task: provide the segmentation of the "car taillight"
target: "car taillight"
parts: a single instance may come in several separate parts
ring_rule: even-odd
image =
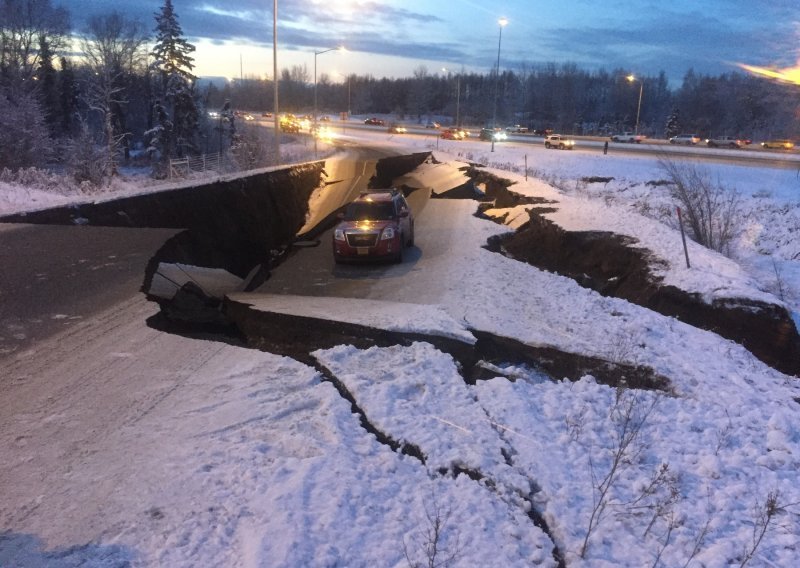
[[[346,240],[345,238],[345,234],[344,230],[340,229],[335,229],[334,234],[334,238],[336,241],[340,241],[344,242]]]
[[[386,227],[383,231],[381,235],[381,240],[387,240],[395,238],[395,228],[390,226],[391,227]]]

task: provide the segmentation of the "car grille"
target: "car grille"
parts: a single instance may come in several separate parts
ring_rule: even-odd
[[[348,245],[352,247],[372,247],[376,245],[378,240],[378,233],[367,233],[360,232],[356,233],[347,233],[346,236]]]

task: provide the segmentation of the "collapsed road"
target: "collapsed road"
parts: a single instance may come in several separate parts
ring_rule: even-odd
[[[348,156],[216,181],[205,186],[184,188],[100,203],[87,204],[7,217],[0,221],[70,225],[72,234],[84,234],[100,226],[176,229],[146,265],[143,289],[171,320],[238,329],[253,327],[239,322],[238,327],[224,311],[223,300],[228,293],[248,292],[383,299],[402,302],[436,303],[448,290],[415,286],[415,274],[427,272],[431,260],[456,268],[460,220],[474,212],[475,181],[487,187],[487,197],[495,201],[519,201],[501,184],[474,168],[464,171],[462,181],[451,181],[445,192],[457,200],[430,199],[430,189],[405,188],[409,200],[418,217],[418,245],[406,253],[406,262],[398,266],[335,267],[330,252],[330,234],[324,232],[333,224],[336,212],[363,188],[405,184],[404,176],[432,157],[426,153],[404,156]],[[711,306],[692,320],[693,308],[676,315],[697,326],[713,330],[750,347],[764,361],[790,373],[798,372],[790,363],[800,343],[796,333],[787,337],[786,317],[767,317],[737,325],[730,324],[740,315],[752,315],[749,305],[732,314],[729,305]],[[537,259],[570,258],[586,243],[563,238],[548,238],[540,232],[534,238]],[[571,269],[543,260],[541,266],[575,278],[594,273],[582,264]],[[604,280],[597,277],[588,284],[602,292],[602,281],[630,282],[634,280],[616,272]],[[644,277],[638,290],[621,296],[634,302],[655,284]],[[781,352],[768,353],[774,337],[781,338]],[[293,262],[273,271],[289,255]],[[643,304],[658,309],[665,302],[661,301]],[[684,303],[691,306],[698,302],[690,297]],[[519,234],[524,235],[533,225],[528,224]],[[20,316],[5,314],[6,322]],[[299,232],[308,240],[297,243]],[[754,336],[769,339],[756,344]],[[301,255],[295,245],[305,243]],[[317,202],[309,206],[312,193]],[[494,243],[496,250],[507,246]],[[780,329],[770,329],[775,321]]]
[[[463,267],[458,255],[464,252],[461,229],[477,210],[475,201],[434,199],[424,189],[410,190],[409,197],[418,216],[417,246],[400,266],[335,267],[330,253],[330,233],[310,231],[302,247],[292,246],[294,236],[309,221],[304,209],[295,205],[316,188],[330,189],[332,202],[341,201],[363,184],[387,185],[381,174],[387,162],[399,171],[419,160],[414,158],[401,167],[393,159],[376,163],[374,171],[357,167],[358,176],[337,178],[316,163],[299,167],[296,176],[274,175],[284,183],[273,189],[267,175],[258,178],[263,186],[250,179],[183,192],[181,198],[162,196],[150,201],[162,222],[182,228],[182,233],[168,238],[149,264],[144,289],[151,293],[152,277],[168,264],[178,269],[168,274],[174,286],[180,273],[188,278],[178,289],[191,284],[197,287],[195,299],[221,318],[233,320],[251,346],[307,360],[313,350],[345,340],[359,346],[404,344],[413,341],[429,341],[461,363],[467,383],[483,378],[473,359],[481,357],[544,369],[550,377],[578,378],[587,372],[602,378],[610,362],[539,348],[471,328],[468,321],[458,322],[475,336],[475,341],[445,341],[425,334],[391,333],[326,319],[312,319],[294,312],[276,319],[274,309],[259,313],[248,308],[247,290],[270,296],[306,293],[311,296],[346,297],[398,303],[433,304],[450,293],[449,285]],[[168,352],[155,368],[147,370],[158,378],[143,388],[146,372],[134,382],[121,381],[116,396],[134,399],[126,406],[138,412],[115,428],[120,431],[144,417],[177,389],[169,374],[158,375],[158,366],[167,367]],[[133,201],[121,208],[119,203],[105,205],[104,216],[89,208],[45,214],[84,224],[65,228],[78,231],[92,228],[95,220],[132,225],[143,220],[141,202]],[[108,430],[116,412],[106,407],[104,396],[97,396],[97,416],[75,420],[75,463],[86,459],[84,440],[77,435]],[[192,376],[216,347],[212,342],[192,342],[196,357],[180,374],[180,381]],[[371,426],[380,439],[423,462],[428,458],[418,446],[400,445],[400,437]],[[466,475],[491,487],[491,473],[455,468],[440,475]],[[117,344],[110,346],[106,355],[118,361],[130,357],[136,350]],[[239,289],[238,295],[221,285],[218,296],[210,296],[203,277]],[[629,381],[630,369],[618,364],[628,385],[668,390],[668,384],[639,384]],[[338,375],[320,363],[314,366],[330,381],[341,383],[337,388],[346,388]],[[242,213],[255,202],[264,209],[247,211],[244,225],[225,208],[229,206]],[[259,225],[259,214],[268,220],[277,211],[283,212],[283,223]],[[69,412],[69,403],[63,408],[46,407],[41,413],[44,418]],[[74,373],[75,387],[61,389],[65,396],[77,391],[84,376]],[[170,211],[188,204],[202,204],[201,211]],[[430,278],[434,261],[448,278]],[[518,496],[530,504],[536,488],[531,478],[531,493]],[[113,374],[97,373],[98,382],[115,380]],[[510,452],[503,453],[509,467],[514,465]],[[330,214],[318,210],[319,218],[330,220]],[[497,376],[499,371],[491,368],[485,377]],[[355,395],[342,395],[356,405]],[[358,413],[366,423],[369,418],[363,410]],[[213,349],[201,349],[201,343],[211,344]],[[156,519],[164,514],[157,510],[151,515]],[[161,298],[162,308],[173,304]],[[14,443],[27,443],[21,435]],[[559,564],[560,553],[552,553]],[[606,373],[613,385],[613,373]],[[24,379],[37,378],[35,372]],[[214,197],[207,201],[206,191]],[[537,510],[531,503],[531,515]]]

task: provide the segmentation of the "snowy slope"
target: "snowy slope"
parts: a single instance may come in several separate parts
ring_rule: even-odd
[[[474,203],[450,202],[464,218],[452,255],[426,255],[416,285],[394,291],[398,305],[350,300],[307,308],[333,318],[358,312],[358,323],[385,326],[406,309],[409,331],[422,327],[460,336],[465,326],[567,351],[648,366],[671,381],[671,392],[661,394],[603,386],[588,376],[573,384],[520,367],[473,386],[465,383],[451,357],[425,343],[361,350],[347,345],[313,352],[325,372],[288,358],[222,343],[167,334],[145,326],[156,307],[137,297],[30,350],[0,360],[0,566],[286,566],[427,566],[431,531],[439,521],[438,558],[459,567],[554,566],[553,544],[571,567],[624,566],[740,566],[796,566],[800,557],[800,430],[797,419],[798,381],[774,371],[734,343],[618,299],[603,297],[569,280],[487,251],[481,245],[507,228],[472,216]],[[670,237],[648,221],[571,192],[554,196],[562,205],[554,219],[580,227],[601,226],[604,219],[655,247]],[[644,179],[658,174],[640,158],[607,159],[577,151],[544,153],[538,166],[574,176],[591,164]],[[754,275],[710,254],[703,269],[730,289],[753,288]],[[362,425],[365,421],[386,437],[417,446],[424,459],[393,451]],[[498,144],[498,160],[519,163],[526,150]],[[604,495],[596,488],[611,470],[615,454],[623,458]],[[543,515],[550,536],[527,515],[531,505]],[[619,438],[633,424],[636,434],[622,453]],[[339,380],[357,403],[355,408],[333,386]],[[486,146],[470,142],[457,151],[483,153]],[[776,189],[774,200],[791,207],[791,198]],[[554,191],[531,179],[529,192]],[[606,504],[598,520],[591,517],[597,503]]]

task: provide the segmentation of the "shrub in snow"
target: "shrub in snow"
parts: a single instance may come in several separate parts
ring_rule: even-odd
[[[696,242],[716,251],[729,255],[731,243],[741,230],[743,225],[740,204],[740,196],[737,191],[723,187],[719,182],[713,183],[707,173],[694,164],[676,162],[663,155],[659,160],[659,164],[672,183],[670,194],[683,210],[690,235]]]
[[[81,185],[82,192],[88,189],[87,185],[98,187],[102,185],[107,171],[107,161],[109,157],[96,143],[86,123],[82,122],[79,132],[67,145],[67,170],[74,181]]]
[[[0,91],[0,167],[14,169],[41,166],[45,164],[51,153],[52,144],[41,107],[33,93],[27,93],[20,90],[7,88]]]

